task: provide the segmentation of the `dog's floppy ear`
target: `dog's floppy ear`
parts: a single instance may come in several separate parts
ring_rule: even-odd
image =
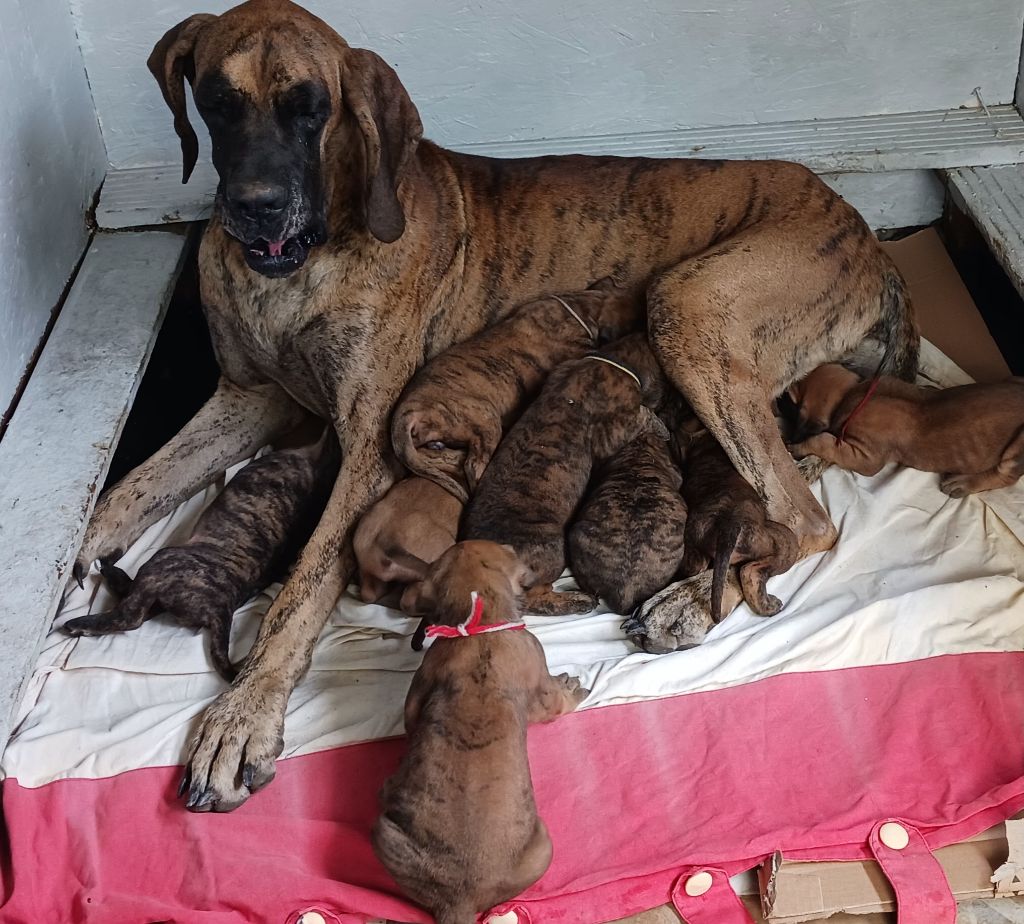
[[[641,412],[644,420],[641,432],[652,432],[660,439],[666,441],[670,440],[670,433],[667,426],[653,410],[643,405]]]
[[[198,37],[203,28],[218,17],[211,14],[195,14],[170,29],[157,43],[147,61],[147,66],[158,82],[164,99],[173,114],[175,130],[180,139],[183,159],[183,184],[188,181],[198,158],[198,140],[188,118],[184,85],[185,78],[192,82],[195,75],[194,49]]]
[[[593,282],[587,287],[588,291],[590,290],[606,292],[614,290],[618,288],[612,276],[606,276]]]
[[[365,144],[366,183],[365,200],[367,228],[378,240],[387,243],[397,240],[405,230],[405,217],[397,195],[399,183],[422,135],[422,124],[416,108],[392,68],[376,54],[364,49],[349,48],[345,50],[341,79],[344,102],[356,118]]]

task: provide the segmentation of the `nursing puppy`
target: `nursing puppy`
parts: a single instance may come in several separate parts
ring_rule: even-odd
[[[754,612],[764,616],[775,615],[782,607],[782,602],[766,590],[767,578],[787,571],[798,559],[799,549],[795,535],[786,527],[769,519],[764,503],[756,492],[737,471],[720,445],[708,431],[703,430],[693,436],[686,448],[683,493],[688,508],[682,573],[687,576],[696,575],[712,563],[711,617],[716,623],[723,617],[722,602],[729,566],[738,564],[743,597]]]
[[[893,461],[915,469],[941,474],[940,490],[955,498],[1012,485],[1024,474],[1024,378],[1011,378],[1001,383],[968,385],[944,389],[924,388],[884,376],[870,395],[871,382],[862,382],[856,374],[837,364],[823,365],[789,390],[799,412],[792,451],[797,456],[814,455],[860,474],[873,476],[886,464]]]
[[[185,545],[160,549],[141,567],[134,580],[113,563],[120,554],[101,561],[101,572],[112,592],[122,598],[114,610],[71,619],[61,627],[71,636],[95,636],[136,629],[152,617],[166,612],[183,626],[210,631],[210,657],[218,673],[230,683],[238,673],[228,654],[233,613],[255,594],[283,576],[313,531],[325,507],[340,465],[337,440],[332,429],[326,428],[314,444],[271,452],[250,463],[238,472],[203,513]]]
[[[551,862],[552,846],[546,827],[537,814],[527,754],[527,724],[549,721],[575,709],[588,694],[574,677],[549,675],[541,644],[519,622],[518,597],[529,572],[509,548],[487,542],[462,542],[446,551],[411,590],[410,608],[433,623],[429,634],[442,633],[426,652],[404,703],[408,750],[397,772],[385,784],[381,793],[381,813],[372,830],[374,852],[407,896],[430,910],[439,924],[471,924],[479,913],[519,894],[542,876]],[[460,624],[468,624],[466,637],[444,637]]]
[[[596,486],[584,502],[568,534],[569,565],[581,588],[600,597],[618,614],[631,614],[636,606],[667,586],[674,578],[682,563],[687,510],[680,491],[682,476],[666,441],[655,433],[646,433],[620,450],[599,469]]]
[[[433,563],[446,549],[455,544],[462,503],[445,489],[424,478],[411,477],[399,481],[361,518],[353,539],[360,577],[360,597],[366,602],[377,602],[396,585],[405,585],[422,578],[422,562]]]
[[[405,390],[392,417],[392,444],[399,459],[411,472],[434,482],[465,502],[471,494],[505,432],[525,406],[537,395],[549,371],[606,341],[635,330],[644,320],[641,299],[605,279],[578,293],[541,298],[518,307],[508,319],[445,351],[419,371]]]
[[[565,530],[584,494],[594,466],[646,432],[668,433],[651,408],[658,405],[664,390],[664,377],[643,333],[628,336],[596,354],[566,363],[554,370],[536,401],[529,407],[500,444],[466,510],[460,537],[508,543],[535,575],[536,583],[525,596],[528,610],[545,616],[590,611],[597,601],[587,593],[555,593],[550,585],[563,572],[566,562]]]

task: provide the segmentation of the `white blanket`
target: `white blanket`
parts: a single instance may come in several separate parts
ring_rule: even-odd
[[[621,616],[600,610],[588,616],[526,619],[529,627],[542,642],[552,671],[578,674],[592,691],[583,708],[718,688],[785,672],[825,670],[926,658],[945,654],[1020,649],[1024,636],[1024,486],[956,501],[939,492],[937,476],[892,467],[870,479],[831,469],[814,489],[841,530],[835,550],[802,562],[769,586],[787,605],[777,617],[762,620],[743,606],[713,629],[700,647],[664,656],[637,652],[620,631]],[[194,719],[225,686],[209,664],[204,639],[159,617],[133,632],[108,637],[71,639],[54,630],[47,640],[20,711],[19,726],[3,757],[3,772],[28,788],[66,777],[102,778],[135,768],[179,764]],[[361,604],[350,592],[334,607],[314,653],[312,667],[291,698],[285,729],[285,757],[401,733],[402,701],[420,658],[408,645],[416,622],[379,606]],[[146,532],[121,561],[131,575],[156,549],[184,538],[216,489],[203,491]],[[237,660],[249,647],[276,587],[242,607],[235,620],[231,652]],[[85,591],[74,593],[57,622],[112,605],[93,574]],[[953,364],[927,346],[922,359],[925,378],[948,385],[969,381]]]

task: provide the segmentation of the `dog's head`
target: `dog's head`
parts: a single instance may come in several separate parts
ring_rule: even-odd
[[[859,375],[838,364],[826,364],[819,367],[787,390],[788,397],[793,402],[795,419],[790,441],[796,443],[829,430],[832,418],[846,394],[860,382]]]
[[[302,267],[312,247],[324,243],[336,222],[354,220],[382,242],[394,242],[406,228],[398,188],[423,131],[419,115],[393,70],[373,52],[352,48],[325,23],[288,0],[250,0],[219,16],[197,14],[176,25],[157,44],[147,62],[172,112],[184,159],[183,182],[189,178],[198,157],[198,139],[188,119],[183,81],[191,83],[197,110],[210,131],[213,162],[220,179],[215,209],[226,231],[238,240],[250,268],[269,277],[285,276]]]
[[[530,569],[520,561],[512,547],[482,540],[467,540],[452,546],[428,568],[422,581],[407,588],[402,600],[402,609],[409,614],[426,618],[436,624],[457,625],[469,616],[472,592],[482,596],[490,605],[490,611],[485,607],[483,623],[509,619],[517,608],[515,602],[524,589],[534,585],[536,577]]]

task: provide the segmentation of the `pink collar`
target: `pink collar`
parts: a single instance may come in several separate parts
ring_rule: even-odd
[[[476,591],[471,592],[472,606],[470,616],[463,622],[455,626],[447,625],[431,625],[426,628],[426,638],[458,638],[506,630],[522,630],[526,628],[524,622],[504,622],[485,625],[481,624],[484,602]]]

